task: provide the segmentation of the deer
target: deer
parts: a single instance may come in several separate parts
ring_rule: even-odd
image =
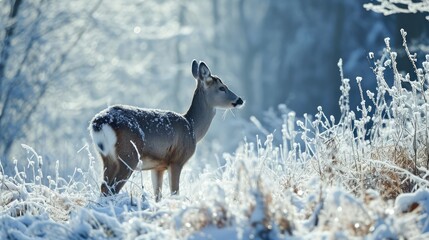
[[[100,188],[102,196],[110,196],[118,193],[134,171],[151,170],[152,185],[156,203],[162,199],[162,188],[164,172],[168,170],[170,192],[172,196],[179,193],[179,185],[181,172],[184,166],[193,155],[196,149],[196,145],[206,134],[216,113],[216,109],[224,109],[241,108],[245,102],[227,87],[218,76],[212,74],[205,62],[193,60],[191,68],[192,74],[197,83],[191,104],[186,113],[182,114],[171,111],[142,108],[126,105],[113,105],[96,114],[90,122],[89,129],[94,146],[103,163],[103,180]]]

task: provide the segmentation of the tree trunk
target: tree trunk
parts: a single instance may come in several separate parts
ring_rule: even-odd
[[[11,40],[15,34],[16,22],[7,27],[5,31],[5,35],[3,39],[2,48],[0,54],[0,101],[3,101],[3,94],[7,91],[3,91],[4,87],[3,84],[5,80],[5,73],[6,65],[8,61],[9,57],[9,52],[11,44]],[[10,168],[8,167],[9,161],[3,161],[5,157],[9,154],[13,141],[9,141],[5,142],[0,137],[0,140],[2,143],[0,147],[0,158],[4,169]],[[10,3],[12,4],[8,18],[8,22],[13,22],[19,12],[22,1],[20,0],[16,0]],[[5,106],[1,106],[2,111]]]
[[[183,80],[183,71],[182,66],[184,61],[183,60],[183,56],[181,48],[182,46],[182,37],[180,34],[177,38],[175,49],[176,51],[176,57],[177,71],[176,78],[174,82],[174,87],[172,88],[173,92],[170,96],[173,96],[175,105],[174,108],[181,108],[182,106],[182,102],[180,98],[178,93],[179,93],[181,88],[181,84]],[[182,5],[180,6],[178,23],[180,28],[184,26],[185,24],[185,7]]]
[[[0,56],[0,89],[4,89],[1,87],[5,77],[5,72],[6,64],[8,60],[9,56],[9,50],[11,43],[11,38],[13,37],[15,30],[16,26],[16,22],[7,27],[6,29],[1,51]],[[22,1],[20,0],[16,0],[10,4],[12,4],[11,10],[9,14],[9,21],[7,22],[13,22],[19,11]],[[2,91],[0,91],[0,101],[2,98]]]

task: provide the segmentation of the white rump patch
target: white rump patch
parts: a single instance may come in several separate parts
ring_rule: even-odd
[[[94,143],[98,151],[104,156],[109,156],[107,155],[115,156],[115,149],[114,147],[117,141],[117,137],[115,132],[112,127],[107,124],[103,124],[100,131],[96,132],[91,129],[91,135]]]

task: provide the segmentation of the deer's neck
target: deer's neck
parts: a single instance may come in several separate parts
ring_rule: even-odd
[[[205,95],[203,91],[200,87],[196,87],[198,88],[195,90],[191,105],[189,109],[184,116],[190,123],[193,129],[195,136],[197,142],[201,140],[204,137],[208,130],[213,118],[215,115],[216,111],[214,107],[208,104]]]

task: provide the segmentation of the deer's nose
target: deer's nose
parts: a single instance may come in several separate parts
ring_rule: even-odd
[[[241,105],[244,103],[241,97],[239,97],[236,102],[232,104],[234,107]]]

